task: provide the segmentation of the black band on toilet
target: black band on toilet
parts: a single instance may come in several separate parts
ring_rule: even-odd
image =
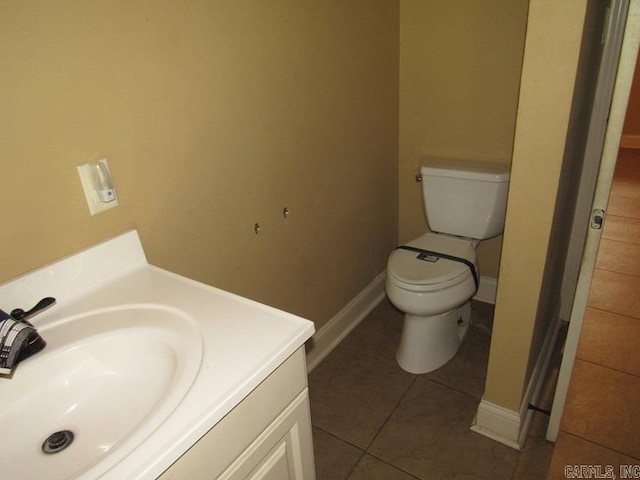
[[[464,258],[454,256],[438,252],[423,249],[407,245],[402,245],[395,248],[416,252],[420,255],[417,257],[423,260],[429,260],[429,258],[441,258],[465,264],[470,269],[475,285],[476,293],[479,286],[479,280],[477,271],[475,265],[470,261]]]

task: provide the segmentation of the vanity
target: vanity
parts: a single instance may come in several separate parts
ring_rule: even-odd
[[[44,350],[22,361],[10,377],[0,377],[0,420],[9,445],[0,452],[3,475],[13,479],[190,479],[281,479],[315,480],[304,343],[315,332],[312,322],[189,279],[148,264],[138,234],[133,230],[79,253],[0,285],[0,309],[27,308],[45,297],[56,297],[56,304],[29,320],[48,344]],[[68,442],[61,448],[45,451],[46,442],[70,431]]]
[[[250,480],[298,480],[315,478],[308,395],[306,387],[306,371],[303,348],[287,360],[166,471],[160,476],[161,480],[201,479]]]

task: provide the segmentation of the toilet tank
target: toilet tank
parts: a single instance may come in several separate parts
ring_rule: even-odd
[[[509,166],[499,163],[476,160],[429,158],[423,162],[421,169],[424,203],[430,229],[435,232],[466,237],[480,240],[495,237],[503,232],[509,179]]]

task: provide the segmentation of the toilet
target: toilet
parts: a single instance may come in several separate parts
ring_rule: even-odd
[[[424,160],[421,170],[423,199],[429,227],[431,231],[395,249],[389,257],[386,272],[385,288],[389,301],[405,314],[400,342],[396,354],[397,362],[405,371],[418,374],[432,371],[444,365],[455,355],[468,330],[470,323],[470,301],[477,291],[480,279],[476,261],[476,248],[480,241],[497,236],[503,232],[509,179],[509,165],[476,160],[432,158]]]

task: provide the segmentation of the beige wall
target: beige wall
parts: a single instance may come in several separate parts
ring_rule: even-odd
[[[414,179],[423,157],[427,155],[462,156],[509,163],[511,158],[528,0],[492,0],[490,7],[485,0],[469,0],[450,2],[431,0],[400,0],[400,127],[399,146],[400,240],[405,242],[427,231],[420,186]],[[501,237],[481,243],[478,255],[481,275],[496,278],[500,257]]]
[[[547,257],[539,299],[529,361],[528,378],[542,349],[547,332],[555,327],[559,320],[568,321],[573,307],[576,282],[581,265],[593,197],[602,151],[602,137],[590,130],[593,110],[595,120],[604,122],[602,107],[595,102],[600,63],[603,50],[602,38],[608,3],[597,0],[587,0],[577,69],[568,128],[557,191],[554,214],[551,227]]]
[[[510,189],[491,346],[484,400],[518,412],[528,379],[532,341],[544,334],[549,325],[543,322],[536,326],[536,320],[545,264],[549,250],[549,241],[567,133],[587,0],[575,2],[558,2],[554,0],[531,0],[527,25],[527,32],[514,146]]]
[[[139,230],[152,263],[311,318],[319,328],[384,269],[388,253],[398,240],[406,241],[426,230],[416,170],[424,154],[475,156],[508,162],[513,152],[512,180],[485,400],[517,410],[526,378],[569,113],[585,2],[532,1],[527,25],[527,0],[495,0],[489,9],[484,1],[445,2],[406,0],[395,2],[363,0],[346,2],[274,1],[145,2],[23,1],[0,2],[0,106],[0,162],[4,191],[0,211],[0,282],[132,227]],[[89,216],[75,166],[108,156],[122,206],[93,217]],[[500,247],[499,238],[480,247],[481,274],[497,277]],[[515,146],[513,142],[525,27],[527,42]],[[284,205],[292,212],[287,221],[280,215]],[[253,234],[253,223],[260,222],[263,234]]]
[[[0,282],[130,228],[138,228],[151,263],[308,317],[321,326],[384,269],[388,253],[397,241],[397,179],[398,5],[390,1],[319,2],[285,0],[261,1],[64,1],[0,2],[0,106],[0,157],[4,198],[0,206]],[[108,157],[121,205],[98,216],[89,216],[75,166]],[[252,232],[255,221],[263,226],[260,236]],[[292,212],[286,221],[280,214],[285,206]]]

